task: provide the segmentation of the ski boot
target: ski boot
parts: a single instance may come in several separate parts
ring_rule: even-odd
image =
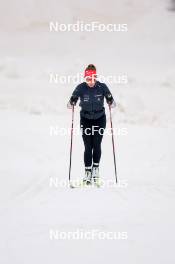
[[[99,173],[99,164],[94,163],[92,169],[92,180],[94,184],[98,187],[102,186],[101,185],[101,183]]]
[[[87,168],[89,169],[85,168],[85,177],[83,179],[83,184],[86,185],[90,185],[91,184],[92,176],[91,168]]]

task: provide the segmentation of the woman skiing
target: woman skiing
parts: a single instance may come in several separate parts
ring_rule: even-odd
[[[84,154],[85,176],[83,180],[84,184],[90,184],[93,182],[97,184],[99,183],[99,166],[101,155],[101,144],[103,136],[104,129],[106,128],[106,117],[104,105],[104,96],[106,99],[106,103],[115,108],[115,102],[111,93],[106,84],[102,83],[97,80],[96,67],[91,63],[85,70],[84,77],[85,81],[77,86],[73,92],[71,97],[68,103],[68,108],[72,110],[72,107],[76,105],[78,99],[80,98],[80,105],[81,109],[80,114],[80,124],[82,131],[82,136],[84,143],[85,150]]]

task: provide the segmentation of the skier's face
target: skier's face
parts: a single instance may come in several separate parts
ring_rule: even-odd
[[[96,75],[92,75],[94,76],[87,76],[85,79],[87,84],[90,88],[94,87],[96,80]]]

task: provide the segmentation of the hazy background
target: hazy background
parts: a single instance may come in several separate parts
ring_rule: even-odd
[[[174,208],[175,188],[174,171],[175,143],[174,139],[175,125],[175,1],[157,0],[151,1],[127,0],[91,1],[27,0],[0,1],[0,172],[1,182],[0,186],[1,224],[0,260],[2,264],[55,263],[61,262],[94,263],[100,262],[121,263],[174,263]],[[71,190],[67,188],[51,188],[48,181],[51,177],[66,181],[68,174],[70,136],[50,136],[50,126],[70,128],[71,112],[65,108],[75,84],[49,83],[49,74],[72,75],[83,72],[85,66],[93,62],[97,67],[98,73],[104,76],[126,74],[128,78],[128,85],[108,84],[119,106],[113,112],[114,127],[127,129],[127,135],[115,137],[118,175],[120,181],[127,181],[127,188],[109,188],[81,190]],[[66,231],[75,230],[79,228],[86,230],[99,229],[103,231],[127,231],[128,241],[50,241],[48,232],[51,228]],[[128,24],[128,32],[49,32],[49,21],[55,21],[62,23],[75,23],[79,20],[85,22],[97,21],[105,23]],[[100,172],[102,178],[113,180],[114,176],[111,137],[105,136],[103,144],[103,153]],[[80,136],[74,136],[72,178],[82,178],[84,173],[83,160],[83,144]],[[75,126],[79,126],[79,109],[77,106],[75,116]]]

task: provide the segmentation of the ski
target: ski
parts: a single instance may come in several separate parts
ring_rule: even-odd
[[[84,180],[79,180],[81,181],[70,182],[70,188],[74,189],[77,188],[94,188],[92,187],[97,188],[101,188],[103,184],[103,183],[102,181],[94,182],[94,181],[89,184],[87,184],[84,182],[82,181]]]

